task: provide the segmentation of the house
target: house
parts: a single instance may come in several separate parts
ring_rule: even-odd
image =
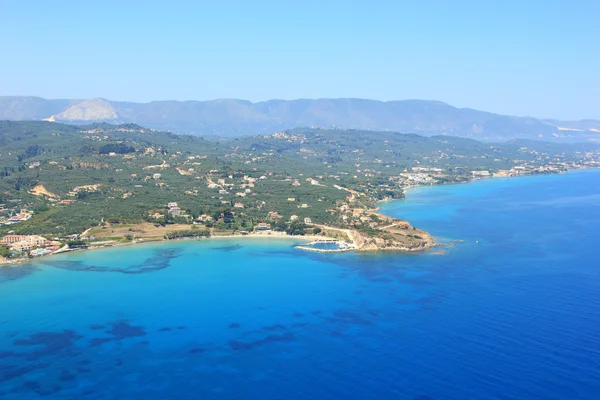
[[[371,222],[369,222],[370,229],[371,228],[376,228],[379,224],[377,222],[373,221]]]
[[[30,219],[32,215],[31,212],[26,211],[28,210],[21,210],[19,216],[23,221]]]
[[[294,181],[292,185],[295,186],[299,186],[302,184],[297,180],[295,181]]]
[[[23,251],[30,251],[38,247],[43,247],[48,241],[47,239],[38,235],[24,235],[26,236],[21,236],[22,240],[12,243],[10,247],[14,250],[22,252]],[[13,236],[18,236],[17,234]]]
[[[155,180],[159,180],[161,178],[161,174],[160,173],[156,173],[152,175],[152,178]]]
[[[15,224],[19,222],[21,222],[21,220],[20,216],[16,215],[9,218],[5,223],[6,225]]]
[[[234,204],[234,208],[244,208],[244,204],[242,203],[238,203],[240,202]]]
[[[8,219],[8,220],[4,223],[8,225],[12,224],[15,224],[22,221],[25,221],[31,218],[32,214],[26,210],[21,210],[20,213],[13,216]]]
[[[92,192],[100,190],[98,189],[103,185],[99,184],[92,184],[90,185],[85,185],[73,187],[72,191],[73,193],[77,193],[81,191],[85,191]]]
[[[275,211],[271,211],[268,213],[268,217],[272,219],[279,219],[283,218],[282,216],[278,214],[279,213]]]
[[[53,252],[57,250],[61,247],[61,243],[57,241],[53,241],[46,244],[45,248],[50,251]]]
[[[62,200],[57,203],[57,204],[62,205],[69,205],[75,203],[75,200],[67,199],[63,200]]]
[[[198,221],[205,222],[211,221],[213,218],[210,216],[206,214],[203,214],[197,217],[197,219]]]
[[[307,208],[310,206],[308,204],[304,203],[301,205],[301,208]]]
[[[312,219],[308,217],[305,217],[304,219],[304,223],[308,225],[311,225],[312,223]]]
[[[177,207],[171,207],[168,212],[172,215],[175,216],[180,216],[182,212],[180,208],[180,207],[175,206]]]
[[[10,235],[5,235],[2,239],[2,243],[7,244],[15,243],[20,241],[24,240],[25,236],[24,235],[20,235],[8,234]]]
[[[28,235],[25,240],[31,243],[35,246],[37,247],[44,246],[48,241],[47,239],[41,236],[37,235]]]
[[[33,244],[29,242],[24,240],[25,241],[20,241],[12,244],[10,247],[12,250],[20,252],[29,251],[33,250],[34,249],[34,245]]]
[[[259,231],[264,231],[271,230],[271,225],[263,222],[262,222],[258,224],[255,229]]]
[[[490,176],[490,173],[491,172],[483,170],[485,171],[471,171],[471,174],[474,176]]]
[[[169,202],[167,206],[169,208],[178,207],[178,203],[176,202]]]
[[[294,198],[288,198],[287,201],[291,202],[295,202],[297,200]]]
[[[300,218],[296,215],[292,215],[290,218],[290,220],[291,222],[296,221]]]

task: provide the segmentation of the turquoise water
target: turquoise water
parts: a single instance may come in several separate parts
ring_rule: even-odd
[[[295,249],[296,241],[245,239],[166,242],[77,253],[40,259],[28,266],[0,269],[0,399],[411,399],[600,399],[600,172],[591,170],[562,175],[482,181],[463,185],[411,189],[407,201],[385,204],[384,212],[407,219],[443,239],[445,254],[320,254]]]
[[[345,249],[337,242],[314,242],[316,243],[308,244],[301,245],[305,248],[316,250],[327,251],[337,251]]]

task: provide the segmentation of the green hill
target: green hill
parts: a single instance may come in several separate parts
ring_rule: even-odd
[[[378,199],[403,197],[403,187],[414,184],[436,184],[472,180],[473,171],[507,171],[517,166],[527,173],[558,171],[592,162],[598,154],[598,148],[592,145],[562,145],[531,141],[517,141],[499,144],[482,143],[474,140],[444,136],[425,137],[417,135],[353,130],[297,129],[272,135],[245,137],[228,140],[210,140],[148,129],[134,124],[116,125],[101,123],[79,126],[37,121],[0,121],[0,192],[4,221],[22,209],[33,210],[34,216],[30,220],[11,225],[3,225],[0,233],[9,231],[58,235],[77,233],[108,220],[123,223],[146,221],[162,224],[177,222],[190,223],[206,213],[214,220],[210,224],[222,230],[248,229],[265,220],[280,225],[293,215],[333,226],[345,226],[338,209],[343,204],[365,209],[373,208]],[[170,215],[167,211],[168,202],[177,202],[184,215]],[[272,210],[283,216],[282,220],[267,217]]]

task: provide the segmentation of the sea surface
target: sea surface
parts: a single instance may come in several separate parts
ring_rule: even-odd
[[[294,249],[295,239],[220,239],[164,242],[76,253],[39,259],[29,265],[0,269],[0,399],[406,399],[410,400],[481,399],[600,399],[600,170],[587,170],[560,175],[487,180],[461,185],[417,188],[408,191],[407,200],[385,203],[383,212],[407,220],[437,236],[445,246],[422,254],[322,254]]]

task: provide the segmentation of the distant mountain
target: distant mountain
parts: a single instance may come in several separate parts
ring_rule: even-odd
[[[85,100],[50,100],[34,97],[0,97],[0,119],[17,120],[47,120],[81,124],[92,122],[135,123],[152,128],[205,136],[223,136],[227,137],[266,134],[297,127],[310,127],[388,131],[434,135],[451,135],[489,141],[521,138],[568,141],[600,140],[600,120],[571,121],[541,120],[536,118],[506,116],[465,108],[457,108],[442,102],[417,100],[390,101],[386,102],[361,99],[326,99],[272,100],[254,103],[235,99],[221,99],[209,101],[158,101],[147,103],[139,103],[112,101],[98,98]]]
[[[40,120],[61,112],[65,110],[69,105],[78,100],[48,100],[36,97],[10,96],[0,96],[0,119],[17,120]]]
[[[559,130],[570,131],[568,130],[577,131],[592,131],[600,132],[600,120],[593,120],[589,119],[577,121],[563,121],[548,119],[543,121],[544,122],[557,127]]]
[[[51,116],[47,120],[70,121],[95,121],[118,120],[119,118],[113,105],[107,100],[97,98],[73,103],[62,112]]]

